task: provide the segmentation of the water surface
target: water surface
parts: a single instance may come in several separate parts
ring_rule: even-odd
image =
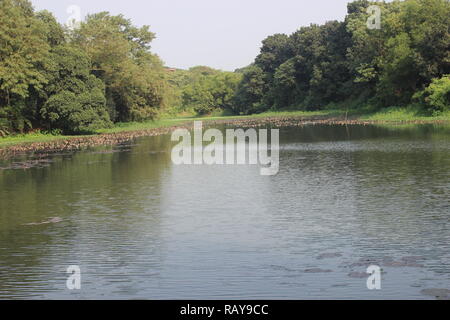
[[[71,154],[57,154],[29,169],[20,168],[20,159],[0,162],[0,235],[0,298],[75,299],[359,299],[431,299],[420,291],[431,288],[450,288],[450,127],[426,125],[403,127],[350,126],[329,126],[281,127],[280,173],[275,176],[259,176],[259,166],[174,166],[170,159],[170,136],[141,138],[127,145],[97,148]],[[372,263],[383,267],[382,291],[369,291],[363,274]],[[66,288],[66,268],[71,265],[80,265],[82,273],[82,290],[73,292]],[[55,217],[61,218],[52,223],[44,223]]]

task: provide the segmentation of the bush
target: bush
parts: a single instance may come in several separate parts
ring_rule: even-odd
[[[450,74],[438,79],[434,79],[430,85],[422,91],[419,92],[414,95],[414,99],[425,107],[426,110],[432,113],[438,113],[450,110]]]
[[[102,90],[99,86],[90,88],[81,94],[76,94],[67,90],[62,91],[50,97],[41,110],[41,116],[49,122],[52,128],[60,129],[65,133],[85,133],[94,131],[94,130],[110,126],[111,124],[106,108],[106,100]],[[97,84],[102,81],[95,78]]]
[[[205,115],[220,110],[232,110],[234,103],[234,96],[239,83],[241,79],[241,75],[235,73],[216,71],[216,73],[212,75],[201,75],[191,84],[186,86],[183,90],[182,99],[185,109],[191,108],[199,115]]]
[[[13,132],[18,132],[22,133],[30,129],[33,127],[31,121],[25,116],[26,112],[26,106],[24,101],[22,100],[16,102],[13,106],[6,106],[0,109],[0,136],[5,136]]]
[[[73,134],[91,132],[97,129],[110,126],[111,124],[106,105],[105,88],[103,81],[90,74],[90,63],[89,59],[85,53],[79,49],[65,44],[54,49],[52,53],[52,60],[53,64],[52,68],[49,72],[50,81],[46,88],[48,99],[40,109],[40,114],[44,124],[48,130],[60,129],[64,133]]]

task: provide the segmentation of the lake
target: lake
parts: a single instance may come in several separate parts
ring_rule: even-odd
[[[172,165],[170,136],[146,137],[119,146],[94,148],[80,152],[23,158],[0,162],[0,293],[0,299],[348,299],[435,299],[423,293],[428,289],[450,289],[450,127],[443,125],[371,126],[316,125],[280,128],[280,170],[276,176],[260,176],[258,165]],[[366,269],[372,264],[382,267],[381,290],[368,290]],[[81,290],[67,290],[67,267],[77,264],[81,269]]]

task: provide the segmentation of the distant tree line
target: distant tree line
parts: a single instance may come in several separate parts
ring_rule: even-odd
[[[201,115],[206,115],[216,111],[230,111],[234,108],[235,98],[235,94],[242,77],[239,73],[222,71],[203,66],[199,66],[186,70],[178,70],[168,75],[168,80],[174,100],[171,101],[172,111],[176,114],[186,112]]]
[[[301,28],[289,36],[284,34],[275,34],[265,39],[260,52],[253,64],[243,70],[243,79],[238,88],[233,111],[241,115],[288,108],[307,110],[313,110],[325,108],[358,108],[369,106],[374,109],[392,106],[402,106],[416,103],[431,113],[437,113],[450,108],[450,6],[449,0],[413,0],[386,2],[370,2],[366,0],[359,0],[348,4],[348,14],[343,22],[331,21],[321,25],[312,25]],[[370,15],[367,8],[371,5],[378,5],[381,9],[381,29],[368,28],[367,21]]]

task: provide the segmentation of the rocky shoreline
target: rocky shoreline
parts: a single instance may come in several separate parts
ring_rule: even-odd
[[[0,159],[7,159],[17,157],[22,155],[46,153],[68,152],[72,152],[86,149],[90,147],[116,145],[127,142],[140,137],[149,136],[155,136],[167,134],[178,128],[178,126],[168,127],[144,130],[116,133],[95,135],[89,136],[65,138],[47,142],[38,142],[18,144],[10,146],[0,149]]]
[[[33,154],[63,152],[72,152],[82,150],[90,147],[101,146],[115,145],[131,141],[137,138],[148,136],[156,136],[169,134],[176,129],[183,128],[193,128],[193,122],[185,122],[179,125],[150,129],[103,134],[89,136],[64,138],[47,142],[21,143],[5,147],[0,149],[0,159],[7,159],[29,154]],[[369,121],[353,119],[337,118],[329,118],[317,117],[313,118],[295,117],[268,117],[264,118],[226,119],[211,120],[204,119],[204,127],[210,127],[217,125],[228,125],[238,127],[247,128],[268,126],[277,127],[295,126],[316,125],[365,125],[388,124],[398,125],[405,124],[444,124],[450,122],[443,120],[437,120],[425,121],[421,120],[394,122],[380,121]]]

